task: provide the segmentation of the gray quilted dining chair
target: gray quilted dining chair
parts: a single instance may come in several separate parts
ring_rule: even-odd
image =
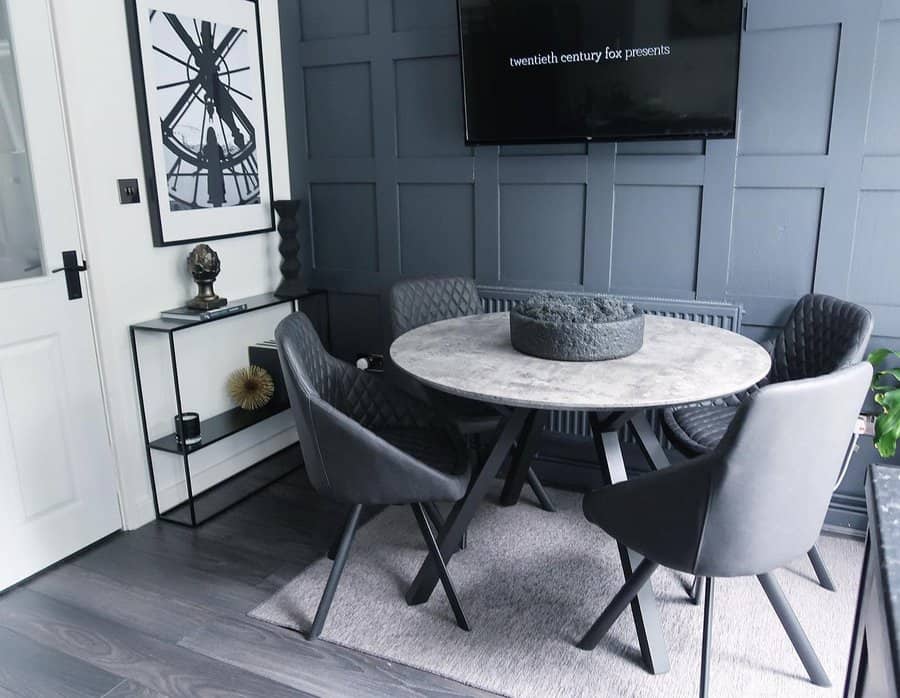
[[[866,362],[814,378],[787,381],[763,387],[738,406],[723,437],[711,452],[680,464],[586,494],[583,506],[586,517],[624,545],[644,558],[579,644],[582,649],[594,649],[619,615],[625,610],[659,565],[705,578],[706,584],[699,695],[706,697],[708,688],[714,587],[715,578],[756,575],[813,683],[825,687],[831,683],[771,571],[808,552],[820,533],[851,430],[867,392],[872,375],[872,366]],[[814,462],[816,468],[796,468],[797,462]]]
[[[388,294],[389,324],[390,341],[415,328],[438,321],[483,313],[482,304],[475,281],[467,277],[431,276],[401,280],[391,287]],[[502,416],[494,406],[428,388],[406,376],[388,358],[386,364],[390,377],[406,390],[435,407],[465,435],[479,437],[492,436],[498,429]],[[554,511],[554,507],[542,484],[528,463],[514,464],[500,498],[504,504],[514,504],[526,479],[545,510]]]
[[[432,561],[436,566],[459,628],[470,629],[428,520],[435,502],[456,502],[466,494],[470,475],[463,445],[455,431],[428,408],[389,384],[382,376],[362,371],[326,352],[309,318],[299,311],[279,322],[275,335],[307,475],[316,492],[334,501],[350,505],[349,515],[333,555],[334,563],[308,637],[315,640],[322,630],[351,547],[363,506],[410,505]]]
[[[823,294],[807,294],[799,300],[776,338],[765,345],[772,357],[772,368],[766,380],[747,391],[706,404],[671,408],[663,411],[663,422],[668,436],[678,449],[690,456],[706,454],[716,447],[727,430],[740,405],[763,385],[819,376],[862,361],[873,330],[873,319],[868,309],[854,303]],[[817,548],[814,544],[807,553],[821,585],[832,591],[836,588]],[[696,603],[699,599],[699,584],[695,583],[693,594]],[[800,459],[792,467],[813,461]],[[851,439],[852,430],[847,432],[847,445]]]

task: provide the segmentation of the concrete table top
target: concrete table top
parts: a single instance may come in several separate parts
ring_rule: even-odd
[[[543,409],[582,410],[611,410],[659,407],[711,399],[744,390],[764,378],[770,370],[770,356],[759,344],[745,337],[723,329],[691,321],[647,315],[643,348],[635,354],[621,359],[593,362],[569,362],[546,360],[519,353],[510,345],[508,313],[491,313],[451,319],[422,326],[397,338],[389,350],[395,365],[427,385],[444,392],[498,404]]]

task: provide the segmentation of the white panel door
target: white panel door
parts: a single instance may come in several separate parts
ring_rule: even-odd
[[[73,186],[54,44],[49,0],[0,0],[0,589],[6,588],[121,527],[110,443],[108,437],[86,288],[83,299],[69,300],[65,274],[50,271],[62,265],[62,251],[73,249],[82,260],[75,192]]]

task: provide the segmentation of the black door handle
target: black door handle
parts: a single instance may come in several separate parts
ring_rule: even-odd
[[[80,273],[87,269],[87,264],[86,259],[83,264],[78,264],[77,252],[73,250],[62,251],[63,267],[52,269],[51,273],[65,272],[66,282],[69,300],[79,299],[83,297],[81,284]]]

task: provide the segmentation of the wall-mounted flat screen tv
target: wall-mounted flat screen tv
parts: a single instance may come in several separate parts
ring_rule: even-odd
[[[743,9],[743,0],[458,0],[464,92],[466,143],[471,144],[735,137],[739,55]]]

